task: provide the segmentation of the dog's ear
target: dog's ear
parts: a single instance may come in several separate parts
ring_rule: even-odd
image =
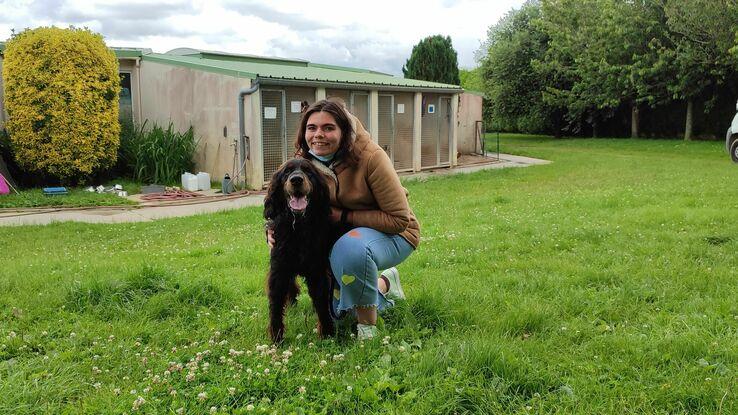
[[[283,166],[274,173],[270,182],[264,202],[264,219],[273,219],[286,209],[286,201],[284,193],[285,166]]]

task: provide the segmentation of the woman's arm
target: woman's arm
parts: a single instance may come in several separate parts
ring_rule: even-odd
[[[357,227],[369,227],[385,233],[397,234],[405,230],[410,223],[410,210],[406,190],[402,185],[391,161],[384,151],[379,150],[373,153],[368,163],[367,182],[379,208],[378,210],[354,210],[347,213],[346,218],[348,223]]]

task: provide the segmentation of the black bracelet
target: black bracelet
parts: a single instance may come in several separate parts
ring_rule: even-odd
[[[347,218],[349,211],[348,209],[343,209],[340,218],[340,222],[343,224],[347,224]]]

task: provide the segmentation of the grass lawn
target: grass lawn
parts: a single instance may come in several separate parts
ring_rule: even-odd
[[[74,188],[67,188],[69,192],[67,195],[60,195],[50,196],[44,195],[41,188],[20,190],[16,194],[12,189],[9,195],[0,195],[0,208],[56,207],[106,206],[132,205],[137,203],[118,196],[112,193],[105,193],[99,194],[86,191],[87,186]],[[126,180],[113,183],[106,183],[103,187],[110,188],[115,184],[121,184],[126,191],[130,194],[134,194],[140,192],[140,184]]]
[[[266,334],[267,310],[263,287],[268,262],[260,208],[145,223],[106,225],[69,223],[38,227],[0,228],[0,250],[4,255],[0,284],[0,413],[173,413],[180,408],[189,413],[307,413],[512,413],[651,414],[738,413],[736,394],[738,364],[738,167],[730,162],[721,142],[652,141],[623,139],[553,139],[541,137],[502,136],[501,151],[553,160],[552,164],[406,182],[415,211],[423,227],[422,245],[400,268],[408,300],[384,315],[382,338],[360,345],[344,331],[336,340],[320,341],[313,332],[316,320],[306,295],[288,313],[287,337],[281,348],[270,348]]]

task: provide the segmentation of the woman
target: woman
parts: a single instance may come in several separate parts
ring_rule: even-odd
[[[296,155],[310,160],[327,176],[331,194],[331,220],[353,228],[335,243],[330,254],[330,263],[335,282],[333,310],[337,319],[348,313],[355,313],[357,320],[357,336],[361,341],[376,336],[377,312],[394,305],[394,300],[405,298],[395,266],[405,260],[419,244],[420,227],[408,203],[407,192],[402,185],[389,157],[371,138],[359,121],[347,111],[342,103],[331,100],[322,100],[309,107],[303,114],[295,143]],[[268,230],[267,237],[270,247],[274,242],[272,232]],[[378,269],[385,270],[378,278]]]

